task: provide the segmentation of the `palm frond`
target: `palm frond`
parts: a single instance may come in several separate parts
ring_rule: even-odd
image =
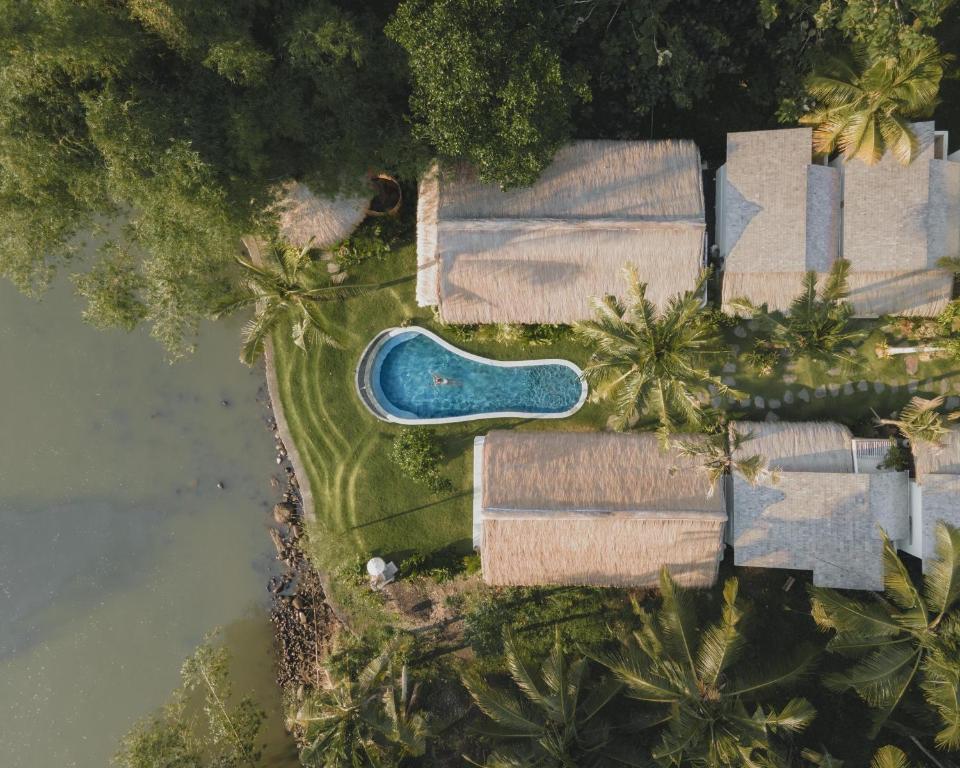
[[[739,629],[739,625],[743,617],[742,607],[738,603],[738,582],[736,578],[730,578],[725,582],[723,592],[723,602],[720,621],[706,628],[702,633],[697,655],[698,676],[713,686],[717,685],[720,676],[733,664],[738,660],[745,645],[745,641]]]
[[[907,756],[903,751],[896,747],[888,745],[880,748],[875,754],[871,762],[871,768],[909,768],[909,762]]]
[[[927,570],[924,577],[925,587],[925,596],[931,610],[936,614],[935,622],[940,621],[957,603],[960,598],[960,530],[942,521],[938,521],[935,530],[935,550],[936,556],[932,561],[927,563]]]

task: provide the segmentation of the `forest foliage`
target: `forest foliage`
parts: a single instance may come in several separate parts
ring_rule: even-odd
[[[563,4],[538,0],[382,0],[361,4],[329,0],[0,0],[0,257],[0,274],[28,293],[41,294],[59,268],[77,274],[76,289],[89,302],[84,317],[95,325],[129,329],[146,322],[173,358],[191,349],[200,319],[210,316],[239,278],[234,258],[243,232],[270,232],[276,183],[294,176],[321,194],[358,189],[368,171],[386,171],[412,182],[432,158],[472,161],[483,178],[506,187],[530,184],[564,143],[576,138],[644,138],[670,136],[694,139],[712,163],[722,158],[726,132],[792,123],[811,107],[803,81],[823,55],[860,45],[876,60],[893,60],[926,45],[953,5],[951,0],[579,0]],[[83,238],[102,228],[104,244],[95,256],[83,247]]]

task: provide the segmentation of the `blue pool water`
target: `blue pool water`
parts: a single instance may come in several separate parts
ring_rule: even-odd
[[[371,380],[376,398],[385,411],[404,418],[439,419],[508,412],[522,414],[559,414],[573,409],[581,399],[582,384],[577,371],[571,367],[557,363],[504,366],[469,359],[453,352],[422,333],[410,331],[391,338],[378,349],[371,371]],[[435,384],[434,375],[441,377],[448,383]]]

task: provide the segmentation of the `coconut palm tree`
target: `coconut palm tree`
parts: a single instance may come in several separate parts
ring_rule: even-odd
[[[681,425],[696,427],[701,424],[703,408],[699,397],[710,384],[721,395],[744,398],[744,394],[732,389],[708,371],[709,361],[729,354],[721,348],[721,339],[702,304],[702,292],[709,273],[703,273],[694,289],[671,299],[661,312],[646,298],[646,285],[640,282],[634,269],[627,268],[628,289],[626,305],[613,296],[593,300],[596,320],[574,324],[576,338],[595,348],[583,375],[594,386],[594,400],[615,399],[616,409],[613,427],[620,430],[628,428],[645,410],[658,420],[663,441]]]
[[[716,430],[693,439],[677,440],[673,442],[673,447],[679,455],[691,458],[697,461],[710,480],[712,496],[718,483],[724,476],[736,473],[753,485],[768,477],[776,482],[779,473],[770,471],[765,457],[759,454],[755,454],[735,459],[734,454],[753,437],[751,432],[744,433],[721,424]]]
[[[944,417],[938,410],[944,403],[944,396],[938,396],[931,399],[913,397],[907,405],[903,407],[896,419],[884,419],[876,417],[876,424],[894,426],[913,444],[923,442],[941,445],[948,432]],[[960,413],[951,413],[946,418],[950,420],[955,420],[960,417]]]
[[[887,745],[879,749],[874,755],[871,761],[870,768],[910,768],[911,765],[905,753],[895,746]],[[813,752],[805,749],[802,753],[803,759],[818,768],[843,768],[844,762],[827,753],[823,754]]]
[[[923,592],[916,588],[890,540],[883,534],[884,594],[865,602],[827,588],[811,587],[812,615],[820,628],[836,632],[827,645],[828,650],[858,659],[847,671],[826,676],[824,683],[837,692],[851,690],[876,710],[873,735],[880,729],[904,699],[919,673],[921,679],[920,688],[928,705],[940,719],[942,728],[936,736],[936,745],[953,749],[960,747],[960,617],[956,609],[960,601],[960,530],[939,521],[936,530],[936,558],[926,569]]]
[[[850,261],[838,258],[818,291],[816,271],[809,271],[804,275],[802,291],[792,302],[787,317],[782,320],[767,310],[765,306],[759,307],[745,298],[738,298],[730,303],[735,311],[759,320],[766,338],[764,343],[772,349],[780,350],[788,354],[797,354],[827,361],[855,365],[857,360],[848,349],[864,338],[864,333],[851,327],[854,309],[845,299],[849,295],[848,280]]]
[[[869,164],[876,163],[889,149],[900,163],[909,164],[918,152],[918,142],[909,121],[914,118],[930,115],[936,105],[939,86],[949,57],[941,54],[937,41],[931,39],[917,49],[904,51],[899,59],[871,58],[864,47],[854,47],[850,52],[827,59],[806,81],[807,92],[816,102],[814,109],[800,119],[800,123],[814,126],[814,148],[825,155],[839,150],[845,159],[858,158]]]
[[[803,731],[816,715],[812,706],[802,698],[792,698],[780,709],[759,702],[807,672],[812,658],[809,654],[785,661],[776,669],[758,670],[755,661],[743,659],[747,644],[741,626],[746,608],[739,599],[737,578],[728,579],[724,586],[721,616],[718,622],[700,627],[689,594],[677,587],[665,568],[660,575],[662,606],[655,614],[641,612],[642,627],[619,653],[597,657],[626,687],[626,696],[642,701],[658,715],[653,722],[664,726],[660,739],[651,756],[661,766],[694,765],[715,768],[751,765],[780,765],[785,759],[776,741],[780,735]]]
[[[505,634],[504,653],[508,672],[514,686],[510,690],[492,686],[474,671],[464,676],[464,683],[478,707],[490,721],[478,728],[479,732],[493,738],[499,745],[483,764],[488,768],[503,768],[525,766],[532,768],[590,768],[607,764],[610,730],[602,716],[603,710],[621,689],[620,683],[611,678],[591,679],[588,660],[582,657],[571,661],[566,658],[558,635],[548,656],[537,670],[521,657],[512,634]]]
[[[310,696],[290,719],[289,726],[299,731],[302,745],[301,764],[318,768],[380,768],[398,765],[406,758],[422,756],[425,751],[428,730],[425,718],[416,711],[419,686],[409,687],[406,666],[402,669],[399,683],[393,676],[390,658],[393,649],[388,648],[370,662],[355,679],[335,675],[328,685]]]
[[[341,301],[368,293],[381,287],[381,284],[343,286],[333,284],[329,275],[312,259],[310,242],[302,250],[276,241],[271,245],[260,264],[238,257],[237,261],[243,273],[242,291],[224,302],[217,310],[217,317],[250,307],[254,308],[254,317],[243,327],[240,360],[251,366],[262,355],[265,339],[276,329],[284,325],[289,325],[294,343],[305,351],[309,345],[339,347],[339,342],[326,330],[327,322],[319,308],[323,302]]]

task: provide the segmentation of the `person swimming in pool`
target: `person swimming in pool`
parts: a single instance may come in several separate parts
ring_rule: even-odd
[[[434,371],[432,374],[433,382],[435,386],[446,386],[453,385],[455,382],[452,380],[442,376]]]

